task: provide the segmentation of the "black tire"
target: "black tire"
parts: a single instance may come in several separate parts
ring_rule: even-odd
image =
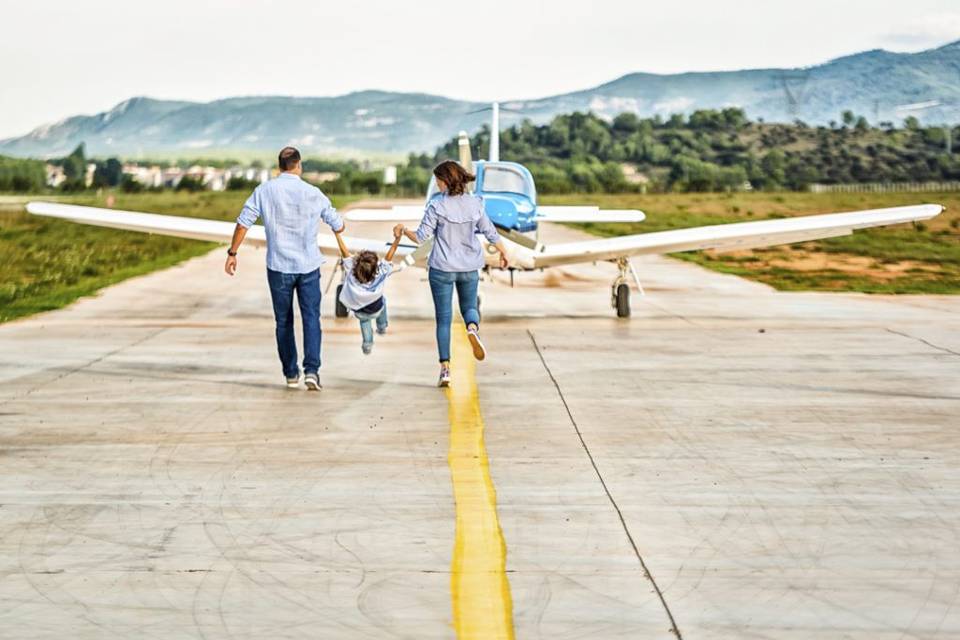
[[[631,316],[630,301],[630,292],[628,284],[621,284],[617,286],[616,293],[616,299],[617,317],[622,318],[627,318]]]
[[[335,308],[335,316],[338,318],[344,318],[348,317],[349,313],[347,308],[343,304],[340,300],[340,294],[343,288],[343,284],[339,284],[336,289]]]

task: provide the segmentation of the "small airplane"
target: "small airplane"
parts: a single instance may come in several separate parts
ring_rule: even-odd
[[[662,254],[710,249],[722,252],[802,242],[848,235],[859,229],[927,220],[939,215],[945,208],[938,203],[713,225],[546,245],[540,243],[537,234],[539,222],[641,222],[646,216],[638,210],[604,210],[591,206],[538,206],[534,180],[528,169],[520,164],[499,159],[499,104],[493,103],[489,160],[472,162],[468,135],[461,131],[458,141],[460,163],[476,174],[475,193],[483,196],[485,211],[500,232],[510,255],[511,282],[515,270],[529,271],[575,264],[607,261],[617,265],[619,272],[611,286],[611,304],[620,318],[630,317],[630,279],[642,294],[641,280],[629,258],[646,254]],[[234,222],[219,221],[44,202],[29,202],[26,210],[32,214],[60,218],[81,223],[228,244],[233,236]],[[431,178],[423,206],[397,206],[387,209],[351,209],[344,212],[345,219],[355,221],[419,221],[429,200],[440,196],[435,180]],[[407,265],[425,268],[430,247],[429,242],[419,247],[403,243],[396,253]],[[343,237],[351,252],[368,250],[385,255],[390,243],[374,239]],[[339,247],[331,234],[320,234],[317,239],[321,253],[340,259]],[[258,246],[267,244],[263,226],[253,225],[244,242]],[[479,236],[485,246],[486,270],[500,269],[497,251]],[[337,318],[348,314],[339,302],[339,284],[336,311]]]

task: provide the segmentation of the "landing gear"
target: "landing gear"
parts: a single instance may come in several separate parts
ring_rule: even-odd
[[[629,318],[631,315],[630,298],[630,287],[627,281],[629,276],[633,278],[642,296],[645,293],[635,269],[627,258],[621,258],[616,261],[619,269],[619,274],[612,286],[611,295],[611,306],[617,310],[617,317],[622,318]]]

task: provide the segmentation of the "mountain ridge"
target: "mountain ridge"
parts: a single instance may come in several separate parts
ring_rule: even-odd
[[[0,155],[50,157],[66,154],[80,142],[86,142],[88,155],[135,157],[178,154],[199,156],[235,152],[271,152],[286,144],[297,144],[309,153],[371,154],[431,151],[462,129],[474,132],[488,120],[486,113],[471,113],[487,104],[425,93],[365,89],[334,96],[237,96],[202,102],[134,96],[101,113],[77,115],[37,127],[25,135],[0,140]],[[725,71],[692,71],[674,74],[632,72],[590,88],[541,98],[504,101],[505,106],[540,124],[563,112],[591,111],[606,119],[629,110],[645,117],[735,106],[743,108],[751,118],[785,122],[797,119],[820,125],[839,120],[842,112],[849,109],[874,121],[898,121],[911,114],[926,122],[960,122],[960,44],[959,40],[911,54],[874,49],[835,58],[810,67],[748,69]],[[901,106],[932,101],[941,103],[921,111],[904,111]]]

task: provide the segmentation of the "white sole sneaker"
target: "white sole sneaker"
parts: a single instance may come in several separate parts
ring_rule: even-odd
[[[485,348],[477,332],[468,330],[468,338],[471,344],[473,354],[476,360],[480,361],[484,360],[486,355]]]
[[[450,374],[448,369],[446,372],[441,372],[438,382],[438,387],[443,388],[450,386]]]
[[[298,376],[297,378],[286,378],[286,387],[290,389],[298,389],[300,380]]]
[[[319,391],[322,387],[319,382],[318,377],[310,376],[306,376],[304,382],[307,390],[314,391]]]

